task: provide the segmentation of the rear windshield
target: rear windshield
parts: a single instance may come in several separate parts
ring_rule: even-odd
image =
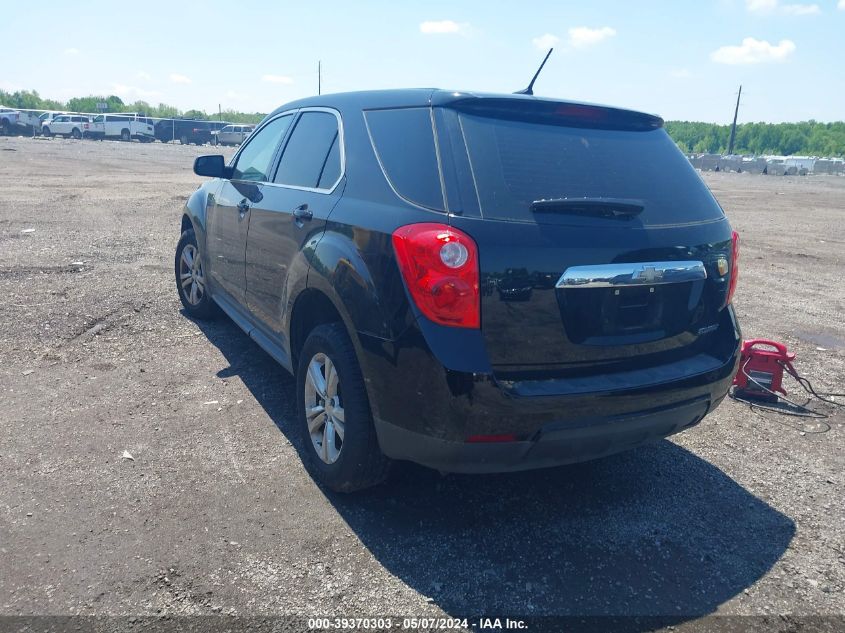
[[[613,130],[575,127],[511,120],[459,113],[457,130],[451,125],[449,132],[463,137],[482,217],[553,224],[577,224],[622,221],[592,218],[548,207],[542,213],[531,209],[534,201],[588,198],[642,201],[642,211],[632,221],[639,225],[655,225],[704,221],[723,217],[722,210],[687,160],[662,128],[645,131]]]

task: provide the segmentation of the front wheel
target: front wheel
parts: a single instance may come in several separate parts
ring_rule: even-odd
[[[303,456],[306,467],[316,480],[334,491],[349,492],[373,486],[383,481],[388,474],[390,462],[381,452],[377,439],[364,382],[353,344],[343,325],[339,323],[319,325],[309,335],[299,356],[297,371],[297,421],[303,440]]]
[[[130,141],[131,139],[130,131],[127,129],[123,129],[121,132],[121,140],[124,141]]]
[[[177,289],[186,313],[192,318],[203,319],[210,319],[217,315],[217,307],[208,291],[207,278],[195,234],[194,229],[189,229],[182,234],[176,249],[175,260],[175,270]]]

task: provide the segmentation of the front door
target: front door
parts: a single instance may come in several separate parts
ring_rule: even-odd
[[[244,258],[251,207],[262,202],[264,194],[264,185],[270,178],[269,172],[279,145],[293,117],[289,116],[275,119],[262,127],[238,153],[230,165],[232,169],[232,178],[224,181],[209,212],[207,244],[210,273],[213,284],[222,289],[233,299],[243,304],[245,293]]]

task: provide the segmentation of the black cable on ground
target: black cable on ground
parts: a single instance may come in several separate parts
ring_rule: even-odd
[[[824,392],[820,393],[815,390],[809,380],[799,375],[795,369],[788,363],[779,362],[783,369],[796,380],[810,397],[802,404],[793,401],[786,397],[771,390],[748,374],[746,368],[751,359],[749,358],[740,369],[747,379],[763,391],[786,403],[767,405],[745,398],[738,396],[735,389],[728,393],[729,397],[735,401],[748,404],[752,412],[765,419],[758,411],[771,412],[786,416],[815,419],[819,420],[829,418],[828,414],[822,413],[807,406],[813,398],[838,407],[845,407],[845,404],[833,401],[823,397],[844,397],[845,393]],[[828,422],[819,422],[824,428],[817,430],[810,430],[776,420],[774,421],[807,434],[818,434],[827,432],[832,428]]]

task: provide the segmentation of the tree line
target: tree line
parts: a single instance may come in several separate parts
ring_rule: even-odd
[[[845,156],[845,122],[822,123],[811,120],[797,123],[746,123],[738,125],[733,152],[740,154],[758,154],[834,156]],[[12,93],[0,90],[0,104],[13,108],[96,112],[97,102],[107,102],[109,112],[139,112],[151,117],[172,118],[187,118],[207,120],[220,118],[219,114],[209,114],[201,110],[182,111],[175,107],[162,103],[155,106],[141,100],[126,104],[117,96],[93,96],[73,98],[65,103],[43,98],[35,91],[17,91]],[[682,121],[667,121],[665,125],[667,131],[684,153],[726,153],[729,145],[730,125]],[[257,123],[264,117],[264,113],[248,113],[227,109],[222,112],[222,120],[234,123]]]
[[[845,122],[822,123],[811,120],[806,122],[792,123],[744,123],[737,126],[733,153],[740,154],[808,155],[813,156],[838,157],[845,155]],[[690,153],[712,153],[725,154],[728,149],[731,126],[697,122],[675,121],[667,121],[665,125],[667,131],[683,152]]]
[[[97,113],[97,103],[104,102],[108,104],[108,112],[137,112],[150,117],[171,118],[184,118],[204,120],[222,120],[232,123],[258,123],[264,118],[265,113],[248,113],[227,109],[219,113],[209,113],[195,109],[184,111],[164,103],[154,105],[142,100],[126,104],[119,96],[92,96],[72,98],[65,102],[42,98],[37,91],[22,90],[14,92],[0,91],[0,105],[13,108],[40,110],[57,110],[74,112]]]

